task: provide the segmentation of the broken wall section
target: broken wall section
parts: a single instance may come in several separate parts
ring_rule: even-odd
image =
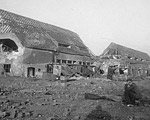
[[[15,35],[16,34],[11,33],[7,33],[5,34],[0,34],[0,51],[1,49],[0,56],[0,63],[3,67],[3,72],[6,73],[10,75],[18,76],[22,75],[23,65],[22,67],[23,56],[25,48],[22,45],[18,39]]]

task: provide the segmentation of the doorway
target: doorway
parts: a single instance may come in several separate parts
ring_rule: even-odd
[[[35,68],[33,67],[28,67],[27,73],[27,77],[34,77],[35,75]]]

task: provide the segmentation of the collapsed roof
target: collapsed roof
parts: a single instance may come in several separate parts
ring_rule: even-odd
[[[19,39],[24,47],[39,49],[48,50],[57,50],[65,53],[83,55],[89,55],[89,53],[88,49],[84,44],[80,38],[77,34],[71,31],[45,23],[29,18],[19,15],[0,9],[0,33],[15,33],[15,34]],[[73,46],[71,47],[75,49],[71,49],[68,51],[65,47],[63,48],[59,47],[59,44],[65,44],[63,45]]]
[[[142,60],[150,61],[150,56],[146,53],[136,50],[123,46],[115,43],[111,43],[104,51],[101,56],[110,55],[118,55],[130,57],[132,58],[133,57],[139,59],[144,59]]]

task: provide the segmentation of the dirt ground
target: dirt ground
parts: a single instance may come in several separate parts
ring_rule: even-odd
[[[74,79],[66,81],[54,81],[31,79],[15,77],[0,77],[0,120],[150,120],[150,104],[140,105],[138,106],[128,107],[122,104],[121,99],[123,92],[124,82],[118,81],[111,81],[107,79],[103,78],[87,79],[83,78],[79,79]],[[144,80],[134,81],[138,85],[142,92],[143,97],[150,100],[150,82],[149,78]],[[86,94],[101,96],[107,96],[111,99],[97,99],[91,98],[93,99],[85,98]]]

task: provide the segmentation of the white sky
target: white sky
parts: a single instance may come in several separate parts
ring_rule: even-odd
[[[91,49],[94,54],[100,55],[107,46],[112,42],[141,51],[148,53],[150,56],[150,0],[0,0],[0,8],[14,13],[44,22],[57,26],[70,30],[77,33],[83,41],[87,47]]]

